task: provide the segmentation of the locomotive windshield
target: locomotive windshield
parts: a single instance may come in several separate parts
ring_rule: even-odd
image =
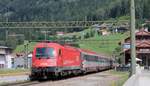
[[[54,48],[37,48],[36,51],[36,57],[39,58],[54,58]]]

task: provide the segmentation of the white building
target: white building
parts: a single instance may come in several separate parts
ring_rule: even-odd
[[[31,68],[32,60],[32,53],[27,54],[29,55],[24,55],[18,56],[14,58],[14,68]]]
[[[13,66],[13,58],[15,57],[11,56],[12,50],[12,49],[5,46],[0,46],[0,69],[7,68],[12,68]]]

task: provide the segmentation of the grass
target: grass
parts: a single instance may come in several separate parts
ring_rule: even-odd
[[[114,50],[119,46],[118,43],[123,39],[127,37],[127,33],[122,34],[118,33],[114,34],[113,34],[106,36],[97,36],[92,38],[86,39],[88,40],[83,40],[79,42],[81,48],[92,50],[99,53],[103,53],[108,55],[112,55]]]
[[[25,74],[30,72],[30,69],[0,69],[0,76],[5,76],[16,75]]]
[[[127,33],[122,34],[120,33],[114,33],[116,34],[111,34],[107,36],[100,36],[96,35],[95,37],[90,38],[81,40],[76,43],[79,44],[80,48],[85,49],[91,50],[105,55],[110,55],[108,56],[112,55],[115,49],[115,48],[119,47],[118,43],[122,40],[128,36],[130,35]],[[84,32],[85,33],[90,32],[91,29],[86,29],[86,30],[79,32],[72,33],[64,35],[65,36],[72,36],[70,35],[82,36]],[[24,52],[25,50],[24,45],[18,45],[16,49],[13,51],[16,53]],[[28,50],[29,52],[33,50],[34,46],[36,43],[37,42],[30,42],[28,46]]]
[[[118,44],[120,41],[128,36],[126,32],[125,34],[115,33],[117,34],[113,34],[106,36],[96,36],[92,38],[85,39],[78,42],[77,43],[79,44],[80,48],[91,50],[96,52],[105,54],[110,55],[112,55],[114,50],[119,46]],[[14,50],[15,54],[16,52],[18,53],[23,52],[25,51],[24,46],[25,45],[18,45],[16,49]],[[36,43],[37,42],[30,42],[28,46],[28,50],[29,52],[33,50],[34,46]]]
[[[111,74],[119,76],[121,78],[117,81],[113,81],[111,86],[123,86],[123,85],[129,77],[129,72],[123,72],[111,70],[110,72]]]
[[[22,45],[18,45],[14,51],[16,53],[20,53],[25,51],[25,48],[23,43]],[[30,53],[33,49],[36,43],[37,42],[30,42],[28,46],[28,50]]]

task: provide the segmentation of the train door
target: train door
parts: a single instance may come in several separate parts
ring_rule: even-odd
[[[58,49],[58,56],[57,60],[58,64],[59,67],[63,67],[63,49]]]
[[[86,55],[84,53],[80,53],[81,61],[81,66],[82,70],[86,70],[86,62],[87,64],[86,59]]]
[[[80,61],[81,64],[80,65],[82,69],[83,67],[84,56],[80,51],[80,59],[81,63]]]

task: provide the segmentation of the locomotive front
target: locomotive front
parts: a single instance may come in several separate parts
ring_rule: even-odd
[[[57,73],[58,71],[59,73],[58,67],[59,61],[59,57],[58,59],[60,51],[60,46],[58,44],[52,43],[40,43],[36,45],[33,51],[32,63],[32,67],[31,76],[35,77],[39,76],[37,77],[46,76],[50,76]]]

